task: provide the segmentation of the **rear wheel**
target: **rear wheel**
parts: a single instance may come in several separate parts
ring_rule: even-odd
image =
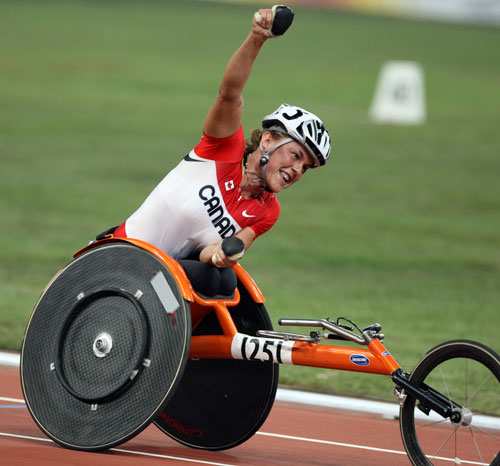
[[[188,359],[191,329],[189,308],[173,275],[165,264],[150,252],[124,242],[114,242],[96,246],[80,255],[59,272],[45,289],[33,312],[27,327],[21,353],[21,384],[28,411],[43,432],[63,447],[85,451],[99,451],[116,446],[130,439],[148,426],[165,407],[179,385]]]
[[[441,344],[429,351],[419,362],[410,376],[410,381],[417,385],[424,383],[461,406],[459,420],[455,423],[431,411],[428,416],[419,409],[419,401],[409,394],[401,411],[400,424],[403,441],[412,464],[416,466],[438,466],[451,464],[500,465],[500,357],[494,351],[479,343],[465,340],[458,340]]]
[[[232,448],[252,437],[265,421],[273,405],[277,388],[279,375],[279,365],[267,362],[226,359],[189,360],[180,384],[171,400],[155,421],[156,426],[173,439],[189,447],[208,450],[222,450]],[[239,332],[255,336],[258,330],[272,329],[272,324],[264,304],[256,303],[242,284],[238,283],[240,301],[237,306],[229,308],[232,318]],[[222,331],[214,312],[206,316],[193,332],[193,336],[202,335],[221,335]]]

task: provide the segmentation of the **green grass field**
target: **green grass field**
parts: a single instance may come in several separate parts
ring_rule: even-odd
[[[245,92],[244,130],[248,131],[260,125],[260,118],[284,102],[303,106],[322,116],[334,138],[333,157],[327,168],[307,174],[299,184],[279,195],[283,214],[272,232],[257,241],[242,262],[264,292],[274,324],[281,317],[317,318],[347,316],[362,326],[382,322],[388,348],[404,368],[409,371],[423,353],[437,343],[454,338],[476,339],[499,351],[500,303],[500,94],[499,29],[364,16],[326,10],[297,8],[295,23],[284,38],[268,42],[259,57]],[[214,99],[225,63],[247,33],[255,7],[204,2],[24,1],[0,1],[0,290],[0,348],[19,350],[28,317],[42,290],[54,273],[97,233],[124,220],[139,205],[154,186],[198,141],[205,114]],[[425,125],[410,127],[372,125],[367,116],[381,64],[388,60],[415,60],[424,67],[429,118]],[[308,389],[391,399],[392,384],[388,378],[297,367],[282,367],[280,383]]]

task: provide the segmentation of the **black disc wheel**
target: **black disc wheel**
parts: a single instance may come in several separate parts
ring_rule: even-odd
[[[37,424],[50,438],[67,448],[88,451],[103,450],[127,441],[149,425],[173,395],[181,379],[188,357],[191,329],[189,306],[183,297],[173,275],[163,262],[147,251],[124,242],[118,242],[96,247],[79,256],[59,272],[44,290],[27,326],[21,354],[21,383],[28,410]]]
[[[155,421],[156,426],[170,437],[189,447],[208,450],[221,450],[235,447],[253,436],[266,419],[273,405],[277,388],[279,375],[279,365],[265,362],[222,359],[189,360],[181,382],[170,402]],[[237,306],[229,308],[232,317],[239,332],[255,336],[258,330],[272,330],[272,324],[264,305],[254,302],[244,287],[239,282],[240,302]],[[210,335],[223,334],[214,312],[210,313],[193,331],[193,335]]]
[[[400,412],[400,425],[403,441],[410,460],[414,466],[437,466],[455,464],[500,466],[500,357],[491,349],[479,343],[466,340],[458,340],[441,344],[429,351],[419,362],[410,376],[410,381],[417,385],[424,383],[461,407],[456,409],[451,418],[445,418],[432,411],[426,415],[419,407],[419,401],[409,394]]]

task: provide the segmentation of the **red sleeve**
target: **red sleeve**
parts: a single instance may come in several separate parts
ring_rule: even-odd
[[[245,145],[243,130],[241,124],[240,127],[236,133],[228,137],[222,138],[217,138],[209,136],[204,133],[201,140],[194,149],[195,154],[202,158],[226,162],[239,162],[243,156]]]
[[[275,198],[272,204],[268,210],[265,217],[263,219],[252,225],[249,226],[256,234],[256,238],[271,229],[276,222],[279,217],[280,213],[280,205],[277,199]]]
[[[125,238],[127,237],[126,230],[126,221],[125,221],[113,232],[113,236],[117,237],[121,237]]]

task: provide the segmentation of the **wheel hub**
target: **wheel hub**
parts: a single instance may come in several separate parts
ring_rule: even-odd
[[[473,416],[472,411],[468,408],[462,408],[459,410],[455,410],[450,417],[450,419],[451,423],[458,427],[458,426],[462,425],[463,426],[468,426],[471,424]]]
[[[98,358],[102,358],[106,356],[110,353],[112,346],[112,339],[110,335],[106,333],[102,333],[98,335],[93,344],[93,349],[94,355],[98,357]]]

